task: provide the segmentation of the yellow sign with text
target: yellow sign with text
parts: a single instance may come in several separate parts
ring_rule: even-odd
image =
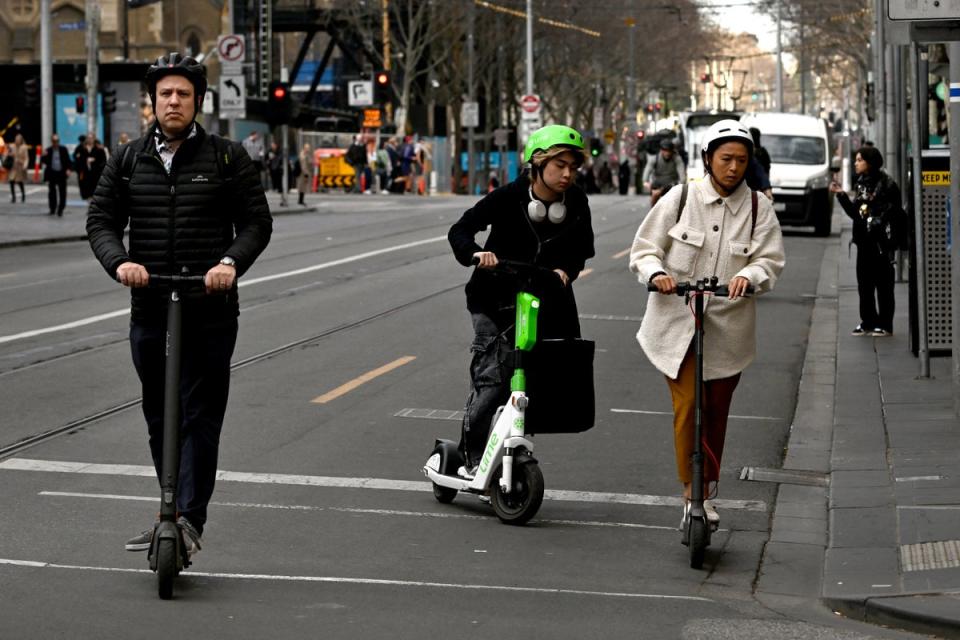
[[[950,171],[922,171],[922,182],[923,186],[931,186],[944,187],[950,185]]]

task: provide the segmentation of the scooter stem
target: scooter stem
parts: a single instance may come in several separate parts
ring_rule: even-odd
[[[161,521],[176,521],[176,500],[177,486],[180,463],[180,440],[179,435],[181,416],[180,381],[181,359],[181,338],[182,311],[179,290],[175,287],[170,289],[167,317],[165,357],[165,373],[163,440],[163,456],[161,466],[161,488],[162,496],[160,517]]]
[[[695,356],[695,385],[694,440],[692,458],[692,476],[691,499],[694,504],[700,506],[704,498],[703,486],[704,472],[704,456],[702,446],[702,424],[703,416],[702,403],[704,339],[703,319],[704,315],[704,306],[703,283],[698,283],[694,292],[695,334],[694,344]]]

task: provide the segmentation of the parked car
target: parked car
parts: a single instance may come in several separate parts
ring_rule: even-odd
[[[778,113],[747,113],[740,118],[741,122],[749,127],[755,127],[761,131],[761,144],[769,153],[771,160],[770,180],[774,198],[774,208],[782,225],[813,226],[816,236],[830,235],[833,204],[833,198],[828,189],[831,179],[830,148],[830,135],[826,121],[817,117],[798,114]]]

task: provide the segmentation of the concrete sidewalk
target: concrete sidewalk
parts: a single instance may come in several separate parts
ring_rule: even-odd
[[[798,473],[781,476],[772,530],[757,584],[757,597],[784,604],[782,598],[818,598],[834,610],[855,619],[951,638],[960,638],[960,418],[953,411],[950,357],[931,359],[931,378],[918,379],[919,363],[908,349],[907,284],[896,284],[895,334],[889,338],[851,337],[850,330],[859,323],[854,251],[847,255],[850,227],[844,218],[842,235],[833,238],[823,260],[796,412],[783,468]]]
[[[21,203],[19,188],[17,192],[17,202],[11,203],[9,196],[9,188],[5,182],[2,186],[6,190],[0,190],[0,248],[18,246],[82,240],[86,240],[85,223],[88,203],[81,199],[75,178],[68,183],[67,202],[63,217],[49,216],[47,184],[26,184],[26,201]],[[305,206],[297,204],[297,193],[288,193],[288,206],[280,206],[280,193],[268,192],[267,197],[271,212],[274,216],[287,214],[315,212],[314,204],[325,194],[307,194]]]

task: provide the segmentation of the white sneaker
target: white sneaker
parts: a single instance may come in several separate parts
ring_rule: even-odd
[[[720,517],[711,500],[705,500],[703,504],[704,509],[707,519],[708,524],[715,529],[719,527]]]
[[[463,479],[470,480],[472,481],[475,477],[476,472],[476,468],[467,469],[466,466],[460,466],[457,471],[457,476]]]
[[[691,500],[685,500],[683,508],[683,512],[681,522],[679,528],[680,531],[686,531],[687,524],[689,516],[689,512],[691,507]]]

